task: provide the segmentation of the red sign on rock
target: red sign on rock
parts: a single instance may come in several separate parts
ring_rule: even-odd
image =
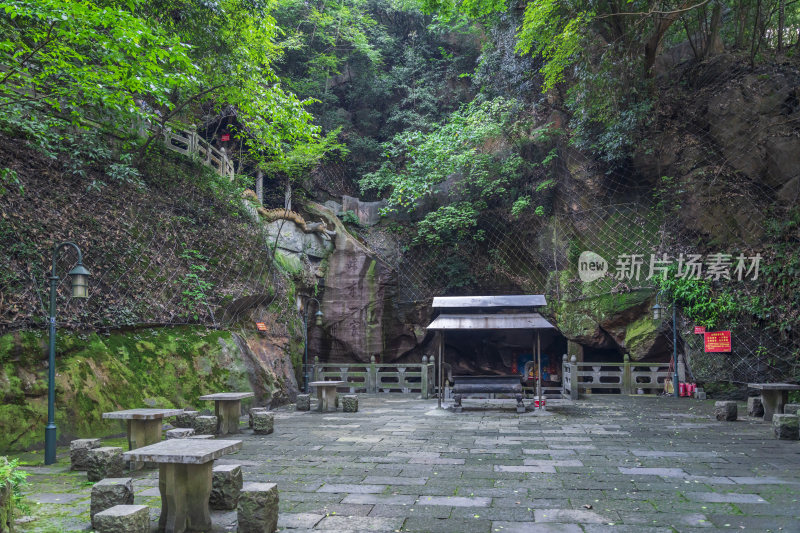
[[[704,335],[705,352],[731,352],[732,345],[731,342],[731,331],[718,331],[716,332],[706,332]]]
[[[702,334],[706,333],[705,326],[695,326],[694,329],[694,334]]]

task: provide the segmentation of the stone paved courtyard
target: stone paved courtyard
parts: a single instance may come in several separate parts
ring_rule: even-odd
[[[488,405],[485,409],[473,409],[480,401],[466,401],[463,413],[436,410],[436,401],[401,395],[361,396],[359,413],[295,412],[292,406],[276,410],[275,433],[258,437],[244,430],[242,451],[216,462],[242,464],[245,481],[277,482],[280,493],[280,531],[315,531],[499,533],[538,532],[679,532],[728,530],[800,532],[800,442],[774,440],[768,423],[743,417],[744,405],[739,405],[740,421],[724,423],[712,420],[713,402],[657,397],[599,397],[549,406],[546,413],[515,414],[512,400]],[[50,467],[30,467],[30,501],[35,520],[18,526],[21,531],[65,531],[89,529],[88,499],[91,488],[84,473],[70,473],[65,453],[59,448],[59,463]],[[159,506],[156,472],[149,470],[135,474],[136,502],[152,506],[151,517],[157,520]],[[235,531],[236,512],[212,514],[216,531]]]

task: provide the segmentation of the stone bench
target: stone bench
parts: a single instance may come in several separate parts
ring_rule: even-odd
[[[94,517],[93,526],[97,533],[150,533],[150,518],[149,507],[142,505],[117,505],[108,509],[98,513]]]
[[[87,458],[89,450],[97,448],[101,446],[100,439],[94,438],[92,439],[78,439],[70,442],[70,454],[71,470],[79,471],[83,471],[87,470]]]
[[[134,494],[131,478],[107,478],[98,482],[92,487],[90,507],[90,516],[92,521],[92,525],[96,528],[94,517],[99,513],[118,505],[132,505],[134,502]]]
[[[189,437],[186,438],[190,439],[194,439],[207,440],[213,439],[216,437],[213,435],[193,435]]]
[[[176,415],[172,425],[177,428],[189,428],[194,429],[195,419],[199,416],[199,412],[194,410],[184,410],[183,413]]]
[[[265,412],[269,411],[269,409],[265,407],[254,407],[250,409],[249,414],[249,426],[252,430],[254,422],[253,419],[254,413],[259,412]]]
[[[800,415],[800,404],[796,403],[788,403],[784,405],[783,410],[783,414],[787,414]]]
[[[274,414],[266,411],[258,411],[252,414],[253,420],[253,428],[254,434],[264,435],[273,433],[274,429]]]
[[[775,414],[772,421],[774,434],[776,438],[783,440],[796,440],[800,439],[800,418],[798,415],[786,414]]]
[[[762,402],[760,397],[748,397],[747,402],[748,416],[753,417],[759,417],[759,418],[764,416],[764,410]]]
[[[278,518],[278,494],[277,485],[273,483],[246,483],[242,488],[237,508],[238,526],[239,533],[271,533],[276,531]]]
[[[195,433],[195,430],[191,428],[177,428],[166,431],[166,439],[180,439],[192,437]]]
[[[89,481],[99,481],[105,478],[118,478],[123,476],[124,464],[122,454],[124,450],[120,447],[100,447],[91,449],[87,452],[87,477]]]
[[[236,464],[226,465],[215,465],[212,470],[212,489],[209,501],[211,509],[218,509],[231,510],[236,509],[240,496],[243,485],[243,480],[241,470],[241,466]]]
[[[311,406],[310,398],[310,394],[298,394],[296,402],[296,411],[310,411],[310,404]]]
[[[342,398],[342,404],[343,412],[349,413],[353,413],[358,412],[358,395],[344,395]]]
[[[720,421],[736,421],[738,417],[738,407],[736,401],[715,401],[714,414],[716,419]]]
[[[212,416],[197,416],[194,422],[195,426],[194,429],[196,434],[201,435],[213,435],[217,433],[218,419],[216,416],[210,415]]]

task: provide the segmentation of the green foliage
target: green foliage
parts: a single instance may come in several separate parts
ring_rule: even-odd
[[[4,486],[6,483],[10,483],[13,496],[14,508],[23,513],[27,513],[30,509],[24,502],[24,496],[23,492],[27,485],[26,478],[28,477],[28,473],[18,468],[19,464],[19,460],[15,459],[10,461],[4,456],[0,456],[0,486]]]
[[[567,91],[566,107],[573,113],[570,123],[572,136],[570,141],[574,146],[591,153],[613,166],[621,163],[630,156],[634,148],[642,149],[644,128],[652,119],[652,101],[650,97],[649,81],[640,77],[640,66],[629,58],[609,53],[594,61],[584,61],[574,69],[574,81]]]
[[[690,320],[711,330],[720,325],[724,320],[733,318],[741,309],[733,294],[727,291],[720,291],[716,295],[710,281],[704,278],[675,277],[676,267],[672,264],[668,269],[666,277],[653,277],[656,284]]]
[[[179,282],[183,286],[181,304],[185,307],[195,320],[199,320],[199,309],[201,305],[207,305],[208,294],[213,287],[213,283],[205,280],[201,277],[209,271],[206,265],[201,263],[208,263],[208,258],[198,251],[193,249],[184,248],[183,252],[179,256],[188,262],[189,271]]]
[[[505,191],[501,180],[489,175],[489,166],[497,161],[480,150],[485,141],[501,137],[512,116],[513,103],[502,98],[481,102],[476,100],[450,115],[446,122],[435,127],[428,133],[417,130],[403,132],[384,144],[385,155],[387,159],[378,171],[365,175],[360,182],[362,191],[374,190],[380,192],[389,191],[387,211],[412,210],[420,199],[435,192],[435,186],[444,181],[452,174],[458,173],[464,176],[465,181],[481,187],[487,196]]]
[[[532,200],[530,196],[526,196],[516,199],[512,206],[511,212],[514,217],[518,217],[522,212],[526,210],[531,206]]]
[[[347,210],[341,214],[341,219],[343,223],[355,225],[360,227],[360,220],[355,212],[351,210]]]
[[[20,181],[18,176],[15,170],[6,168],[0,168],[0,197],[4,196],[8,191],[8,187],[16,190],[20,196],[24,194],[24,187]]]
[[[159,106],[171,107],[173,91],[196,83],[197,70],[190,57],[188,45],[134,13],[136,2],[106,2],[99,4],[86,0],[5,0],[0,3],[0,62],[8,69],[0,80],[0,98],[5,102],[21,102],[36,106],[46,106],[51,111],[67,117],[74,123],[80,123],[85,107],[129,115],[147,115],[135,102],[135,95],[145,93]]]
[[[431,213],[427,214],[423,220],[418,223],[418,234],[414,242],[432,245],[440,245],[446,243],[460,242],[470,238],[480,241],[484,239],[483,231],[475,231],[480,213],[471,202],[461,202],[453,204],[446,205]]]

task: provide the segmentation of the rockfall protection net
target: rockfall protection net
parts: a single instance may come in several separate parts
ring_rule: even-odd
[[[434,295],[457,294],[477,284],[485,294],[519,291],[545,294],[551,302],[576,302],[600,296],[625,299],[638,290],[654,288],[647,278],[650,254],[667,254],[674,260],[678,255],[720,253],[754,255],[762,244],[747,231],[760,229],[766,212],[779,219],[798,197],[776,200],[786,190],[769,164],[760,169],[758,179],[749,179],[740,170],[750,157],[764,158],[764,140],[800,132],[800,112],[789,110],[780,123],[765,121],[749,124],[748,137],[726,141],[736,149],[720,149],[720,133],[710,126],[701,109],[689,106],[679,110],[685,117],[668,137],[681,140],[681,146],[653,146],[653,161],[671,154],[687,163],[681,176],[691,176],[691,194],[665,186],[654,169],[647,180],[628,171],[606,172],[591,159],[563,146],[558,153],[563,172],[544,217],[529,213],[516,219],[487,216],[480,220],[481,241],[466,240],[457,247],[410,246],[403,254],[384,254],[384,259],[397,269],[399,303],[427,304]],[[71,250],[58,256],[59,294],[58,322],[74,328],[125,326],[147,324],[200,324],[219,326],[231,322],[237,302],[272,301],[287,281],[270,263],[269,245],[260,226],[239,206],[231,206],[195,188],[191,181],[156,185],[144,192],[120,185],[114,195],[90,189],[71,179],[53,180],[51,175],[41,181],[25,181],[25,194],[8,193],[0,199],[3,273],[0,307],[0,328],[5,331],[45,326],[52,244],[71,239],[82,247],[86,266],[93,272],[88,301],[70,299],[67,273],[76,260]],[[796,331],[779,332],[748,316],[739,316],[735,325],[718,324],[718,329],[731,329],[733,350],[728,354],[704,354],[701,336],[690,334],[692,324],[679,314],[680,343],[697,378],[746,382],[799,377],[800,340]],[[578,257],[586,250],[605,258],[612,270],[622,255],[641,254],[644,260],[637,280],[607,275],[587,284],[576,275]],[[759,73],[742,70],[725,78],[755,80],[747,90],[758,92]],[[724,235],[725,247],[707,241],[707,225],[715,225],[713,234]],[[752,290],[748,280],[722,282],[734,290]],[[346,185],[338,166],[335,190]],[[34,219],[18,217],[20,212],[39,213]],[[727,91],[726,81],[708,90]],[[736,223],[741,231],[725,231],[726,226]],[[700,219],[681,216],[688,209]]]

